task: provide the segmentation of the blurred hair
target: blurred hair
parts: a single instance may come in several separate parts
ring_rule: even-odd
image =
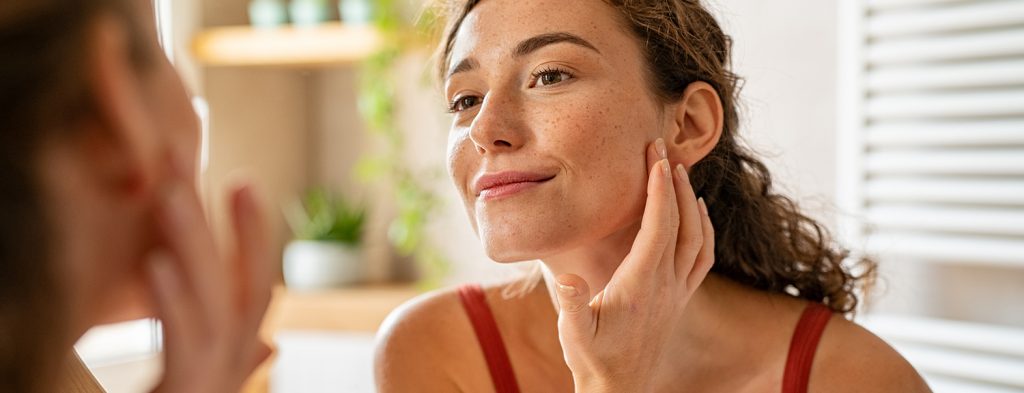
[[[772,178],[766,166],[740,141],[737,103],[742,80],[731,71],[731,38],[725,34],[713,16],[699,0],[602,0],[619,12],[624,30],[635,38],[645,56],[647,80],[656,96],[666,103],[677,102],[691,82],[702,81],[714,87],[720,97],[724,111],[724,124],[721,139],[710,154],[691,168],[689,176],[696,193],[705,199],[715,231],[715,273],[751,287],[771,292],[785,293],[823,304],[836,312],[851,314],[857,309],[859,292],[866,293],[875,278],[877,262],[867,258],[853,258],[848,250],[835,242],[825,226],[804,214],[792,199],[774,191]],[[443,79],[451,60],[450,56],[459,27],[467,15],[481,0],[446,0],[438,12],[447,21],[438,50],[438,75]]]
[[[146,57],[145,42],[136,38],[139,0],[2,0],[0,4],[0,88],[0,241],[0,392],[29,392],[46,391],[56,369],[63,363],[67,319],[66,298],[53,260],[62,244],[55,238],[40,180],[39,157],[43,143],[74,133],[74,121],[87,116],[91,110],[86,79],[90,29],[99,16],[107,13],[124,21],[132,41],[132,60],[140,61]]]

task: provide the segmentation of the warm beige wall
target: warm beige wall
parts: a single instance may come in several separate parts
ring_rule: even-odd
[[[217,26],[221,26],[240,25],[248,23],[247,8],[249,0],[206,0],[202,1],[201,24],[206,27]]]
[[[225,208],[222,192],[235,173],[241,173],[256,180],[263,190],[272,227],[278,241],[275,248],[278,252],[289,235],[280,207],[294,198],[311,183],[307,163],[308,156],[307,107],[309,101],[306,86],[308,78],[300,73],[265,69],[211,68],[204,71],[204,92],[210,107],[209,165],[204,180],[211,198],[213,217],[223,224]]]
[[[292,235],[282,213],[285,206],[293,203],[310,187],[323,186],[367,202],[372,213],[368,233],[366,256],[371,280],[378,281],[387,279],[392,256],[385,237],[386,224],[391,212],[387,205],[372,202],[388,200],[379,196],[381,191],[360,183],[351,177],[352,168],[365,151],[372,148],[373,140],[367,137],[357,110],[357,66],[339,66],[319,69],[246,68],[242,67],[202,68],[197,82],[210,107],[210,163],[204,178],[211,200],[212,217],[224,223],[224,203],[218,193],[226,186],[235,172],[246,173],[261,185],[267,197],[267,212],[276,235],[274,249],[278,255]],[[201,27],[247,24],[247,0],[203,1],[201,8]]]
[[[275,251],[279,255],[290,233],[282,215],[282,207],[300,195],[312,183],[309,162],[311,97],[309,87],[312,76],[301,71],[243,67],[211,68],[200,68],[199,89],[210,105],[209,166],[204,176],[204,183],[210,203],[212,216],[222,229],[225,218],[223,191],[235,173],[243,173],[256,180],[264,191],[267,207],[265,212],[271,219],[272,230],[276,236]],[[216,0],[201,2],[199,12],[200,28],[247,23],[247,0]]]

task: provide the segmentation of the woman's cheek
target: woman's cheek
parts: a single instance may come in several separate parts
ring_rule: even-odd
[[[474,161],[469,153],[471,146],[471,142],[468,137],[468,133],[457,130],[453,130],[449,136],[447,155],[447,164],[450,177],[460,193],[464,194],[468,191],[466,187],[468,179],[471,175],[473,171]]]
[[[447,155],[447,164],[449,175],[453,185],[463,201],[466,212],[474,232],[478,234],[478,226],[476,221],[475,202],[475,197],[469,185],[470,178],[474,175],[479,159],[473,156],[472,143],[468,136],[468,133],[453,129],[449,135]]]

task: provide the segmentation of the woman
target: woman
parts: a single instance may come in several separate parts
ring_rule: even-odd
[[[147,0],[6,0],[0,3],[0,145],[0,208],[5,217],[0,223],[0,330],[0,392],[47,392],[76,388],[54,382],[74,376],[61,368],[74,356],[72,346],[87,329],[101,322],[155,314],[163,323],[165,339],[165,371],[157,392],[235,392],[253,368],[270,354],[255,334],[268,301],[271,276],[265,229],[253,192],[248,186],[237,187],[231,194],[232,221],[236,241],[227,258],[219,258],[194,188],[198,125],[181,81],[158,47],[152,4]]]
[[[438,292],[413,301],[393,314],[379,338],[376,381],[382,392],[431,391],[690,391],[697,392],[778,391],[928,391],[917,372],[884,342],[842,316],[856,310],[857,292],[869,281],[874,265],[860,260],[860,274],[843,264],[849,253],[833,244],[821,225],[801,214],[791,200],[773,192],[767,168],[738,143],[737,78],[729,70],[729,39],[698,0],[458,0],[449,5],[449,25],[441,44],[440,73],[453,117],[448,155],[450,173],[488,255],[499,263],[541,259],[544,285],[531,287],[519,281],[479,290],[471,286]],[[521,287],[520,296],[502,296]]]

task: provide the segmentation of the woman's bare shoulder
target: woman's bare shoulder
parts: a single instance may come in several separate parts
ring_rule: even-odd
[[[931,392],[920,375],[908,361],[886,342],[865,328],[837,314],[833,316],[822,335],[810,381],[809,391],[848,392]]]
[[[465,357],[466,337],[473,338],[473,331],[461,306],[456,289],[441,289],[424,294],[405,303],[390,313],[377,333],[375,356],[375,377],[379,391],[416,391],[427,388],[456,392],[458,384],[449,372],[451,363]]]
[[[462,305],[457,288],[445,288],[427,293],[409,301],[393,311],[386,319],[377,333],[375,356],[375,375],[379,392],[429,391],[478,391],[481,384],[487,384],[488,372],[471,323]],[[505,284],[485,288],[489,300],[497,298]]]

